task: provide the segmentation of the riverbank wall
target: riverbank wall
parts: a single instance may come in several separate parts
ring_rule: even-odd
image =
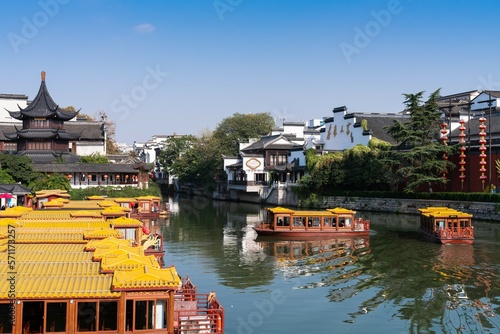
[[[335,196],[329,197],[319,197],[315,204],[319,208],[327,208],[342,207],[354,210],[363,211],[385,212],[409,214],[419,214],[418,208],[433,206],[438,206],[448,207],[473,214],[475,218],[483,220],[500,221],[500,203],[452,201],[424,200],[416,199],[370,198]],[[291,207],[299,207],[300,203],[296,194],[290,189],[276,189],[269,197],[265,199],[264,205],[275,205]]]

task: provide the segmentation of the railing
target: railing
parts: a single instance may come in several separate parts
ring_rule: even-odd
[[[472,239],[474,234],[473,233],[473,227],[469,227],[465,228],[460,228],[460,230],[456,231],[455,231],[451,228],[446,228],[438,230],[437,232],[440,238],[447,239],[455,239],[453,238],[462,239]]]
[[[228,181],[229,186],[230,185],[237,185],[250,186],[261,185],[265,185],[268,183],[265,181],[256,181],[238,180],[232,180]]]
[[[181,289],[176,292],[175,297],[175,302],[177,306],[174,311],[174,332],[178,334],[211,333],[224,333],[224,309],[220,304],[216,297],[214,292],[207,294],[203,294],[197,293],[197,289],[188,278],[184,282]]]

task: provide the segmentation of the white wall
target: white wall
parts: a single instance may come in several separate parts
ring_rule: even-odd
[[[367,146],[371,138],[371,135],[363,135],[363,131],[362,127],[353,127],[356,121],[356,117],[345,118],[346,112],[339,112],[334,113],[333,122],[325,123],[325,132],[321,132],[321,137],[324,143],[324,151],[335,151],[349,149],[359,144]]]
[[[101,155],[105,155],[106,153],[104,149],[104,146],[102,142],[93,142],[95,143],[88,142],[84,143],[80,142],[76,142],[76,152],[71,152],[79,156],[87,156],[92,154],[97,153]],[[70,142],[70,149],[72,146],[72,142]]]
[[[243,169],[245,172],[247,176],[247,181],[255,181],[255,174],[257,173],[261,174],[262,173],[266,173],[268,172],[264,170],[264,157],[257,157],[253,156],[255,157],[243,157]]]
[[[10,116],[7,110],[12,111],[19,111],[19,107],[23,108],[27,108],[27,101],[28,97],[24,95],[20,95],[0,94],[0,122],[21,122],[15,119]]]

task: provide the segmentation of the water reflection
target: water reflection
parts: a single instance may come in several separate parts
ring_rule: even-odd
[[[387,214],[363,213],[372,223],[373,233],[367,238],[344,238],[298,241],[257,237],[251,227],[260,221],[263,208],[256,205],[238,203],[212,202],[204,200],[187,200],[175,206],[179,210],[171,215],[170,224],[163,229],[167,248],[166,262],[178,265],[182,273],[188,274],[197,282],[207,281],[221,300],[230,300],[231,307],[227,308],[228,333],[238,333],[238,318],[250,321],[257,311],[254,302],[269,298],[269,291],[281,290],[287,301],[287,308],[274,308],[272,316],[264,315],[261,327],[252,327],[255,333],[279,333],[308,331],[317,332],[329,332],[332,327],[349,326],[337,329],[341,332],[419,332],[454,333],[461,332],[500,333],[500,289],[497,278],[500,274],[500,224],[476,222],[476,239],[473,245],[441,245],[422,241],[418,232],[418,216]],[[300,326],[311,326],[296,318],[292,314],[301,314],[303,318],[316,318],[313,328]],[[384,331],[375,329],[378,324]]]

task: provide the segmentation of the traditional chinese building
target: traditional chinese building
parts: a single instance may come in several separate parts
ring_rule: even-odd
[[[67,132],[65,128],[65,122],[70,120],[77,116],[78,111],[67,111],[62,109],[54,102],[47,89],[45,82],[45,72],[41,72],[41,77],[42,81],[38,92],[35,98],[27,107],[23,108],[19,107],[19,111],[8,111],[11,117],[22,122],[22,128],[15,127],[15,132],[7,133],[3,132],[6,138],[17,143],[17,153],[23,155],[27,155],[36,163],[38,158],[46,160],[47,155],[52,156],[54,160],[58,158],[68,162],[76,162],[80,158],[70,153],[69,142],[78,138],[81,134],[77,133]]]
[[[42,71],[40,88],[34,99],[30,103],[25,95],[2,95],[5,107],[12,108],[17,105],[18,111],[7,110],[9,117],[4,117],[7,121],[0,124],[0,151],[29,157],[33,163],[33,169],[43,173],[56,173],[65,175],[70,181],[71,188],[82,188],[96,186],[136,186],[144,188],[148,187],[150,167],[139,161],[122,163],[94,164],[80,163],[80,156],[96,153],[105,155],[105,131],[104,122],[83,120],[79,116],[79,111],[61,109],[48,92],[45,80],[45,72]]]

